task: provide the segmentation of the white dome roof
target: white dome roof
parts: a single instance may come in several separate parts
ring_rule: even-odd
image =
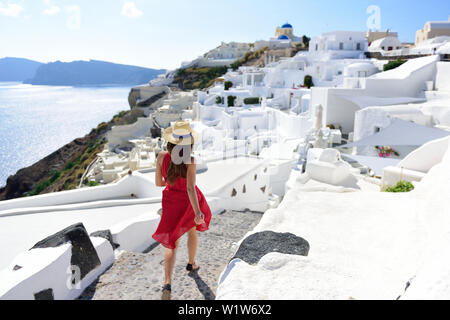
[[[369,62],[360,62],[358,63],[354,63],[349,65],[344,68],[344,76],[354,76],[355,71],[356,72],[363,71],[369,72],[367,73],[372,74],[378,72],[378,69],[373,63]]]
[[[385,46],[393,46],[391,45],[400,46],[401,44],[401,42],[395,37],[386,37],[374,41],[371,43],[370,48],[379,48]]]

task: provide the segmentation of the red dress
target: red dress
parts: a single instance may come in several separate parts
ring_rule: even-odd
[[[183,178],[178,178],[173,186],[166,183],[166,188],[163,192],[162,205],[162,215],[160,223],[155,233],[152,237],[166,248],[173,249],[177,248],[175,244],[178,239],[188,231],[197,226],[197,231],[203,232],[208,230],[211,219],[211,211],[207,202],[201,191],[196,186],[196,191],[201,212],[205,215],[203,225],[196,225],[195,220],[195,215],[187,191],[187,180]],[[166,179],[168,169],[172,158],[169,153],[164,157],[161,170],[163,178]]]

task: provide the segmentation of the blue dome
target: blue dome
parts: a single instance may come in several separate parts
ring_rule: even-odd
[[[285,29],[289,28],[292,29],[293,28],[291,24],[287,23],[283,25],[282,26],[281,28]]]
[[[289,40],[289,37],[285,35],[280,35],[282,36],[279,36],[278,40]]]

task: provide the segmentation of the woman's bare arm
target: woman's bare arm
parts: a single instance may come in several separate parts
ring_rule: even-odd
[[[166,185],[162,175],[162,166],[163,160],[167,153],[168,152],[160,152],[158,155],[156,162],[156,168],[155,181],[155,185],[159,187],[163,187]]]
[[[196,165],[197,164],[193,163],[191,164],[187,164],[187,190],[190,201],[193,209],[196,216],[195,221],[198,225],[203,223],[204,221],[204,216],[200,209],[199,203],[196,191]]]

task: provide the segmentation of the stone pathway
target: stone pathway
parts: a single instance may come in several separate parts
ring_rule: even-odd
[[[172,286],[172,300],[210,300],[214,299],[220,275],[237,250],[236,243],[242,239],[248,231],[252,230],[261,219],[262,214],[249,212],[228,212],[212,217],[210,230],[204,233],[199,233],[199,247],[196,261],[201,265],[200,271],[189,274],[185,269],[188,257],[187,250],[187,235],[182,237],[178,251]],[[141,254],[125,252],[116,260],[113,266],[86,290],[79,299],[87,300],[161,300],[161,289],[164,281],[163,264],[164,247],[157,245]]]

